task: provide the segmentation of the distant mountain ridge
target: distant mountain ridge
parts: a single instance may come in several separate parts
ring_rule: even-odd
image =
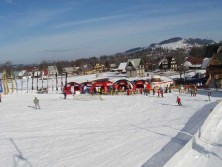
[[[181,37],[175,37],[165,40],[162,41],[158,43],[153,43],[149,45],[151,46],[145,47],[138,47],[130,49],[124,52],[127,53],[131,53],[139,51],[146,49],[152,48],[153,49],[158,48],[162,48],[174,50],[179,49],[189,49],[195,46],[199,47],[202,46],[206,45],[215,44],[216,42],[210,39],[191,38],[186,39]]]
[[[137,48],[130,49],[124,52],[126,53],[130,53],[139,51],[144,49],[144,47],[135,47]]]
[[[179,37],[176,37],[172,38],[162,41],[158,43],[154,43],[149,46],[151,48],[163,48],[175,50],[181,48],[187,49],[191,48],[195,46],[200,46],[212,44],[215,44],[216,42],[212,40],[207,39],[193,38],[186,39]]]

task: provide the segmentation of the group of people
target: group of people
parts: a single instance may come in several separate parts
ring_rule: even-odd
[[[191,96],[196,96],[197,92],[197,85],[184,85],[186,86],[180,85],[178,89],[179,90],[179,94],[189,92],[190,91]]]
[[[166,93],[171,93],[171,86],[168,86],[168,84],[165,88],[161,87],[157,88],[159,87],[153,87],[153,95],[155,95],[156,90],[159,98],[161,94],[161,97],[163,97],[163,94]]]

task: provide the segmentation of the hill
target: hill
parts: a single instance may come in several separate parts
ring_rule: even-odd
[[[187,39],[179,37],[176,37],[172,38],[162,41],[158,43],[154,43],[149,46],[149,47],[154,48],[162,48],[175,50],[178,49],[189,49],[195,46],[202,46],[211,44],[215,44],[216,42],[212,40],[196,38],[191,38]]]

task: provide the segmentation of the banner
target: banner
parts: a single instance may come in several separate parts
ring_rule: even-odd
[[[2,80],[0,78],[0,93],[4,92],[3,91],[2,84]]]

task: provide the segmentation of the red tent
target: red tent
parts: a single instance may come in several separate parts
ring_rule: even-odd
[[[83,94],[88,93],[89,93],[90,89],[92,86],[93,85],[92,82],[85,82],[81,83],[81,86],[83,90],[82,89],[82,93],[85,93]]]
[[[81,83],[81,86],[84,87],[84,86],[91,87],[92,86],[92,82],[85,82]]]
[[[78,91],[81,93],[82,92],[81,85],[79,83],[75,82],[68,82],[70,83],[66,83],[68,84],[64,86],[63,91],[65,93],[68,95],[71,94],[75,94],[77,90]]]
[[[132,89],[133,87],[129,80],[123,79],[119,80],[114,83],[116,89],[119,90],[123,90]]]
[[[108,94],[112,89],[113,91],[113,86],[114,86],[113,82],[109,81],[98,81],[94,83],[90,89],[90,93],[94,93],[98,92],[99,93],[103,93]]]
[[[137,90],[135,89],[144,89],[145,87],[143,86],[146,86],[146,81],[144,80],[136,80],[135,82],[134,80],[133,88],[133,92]]]

